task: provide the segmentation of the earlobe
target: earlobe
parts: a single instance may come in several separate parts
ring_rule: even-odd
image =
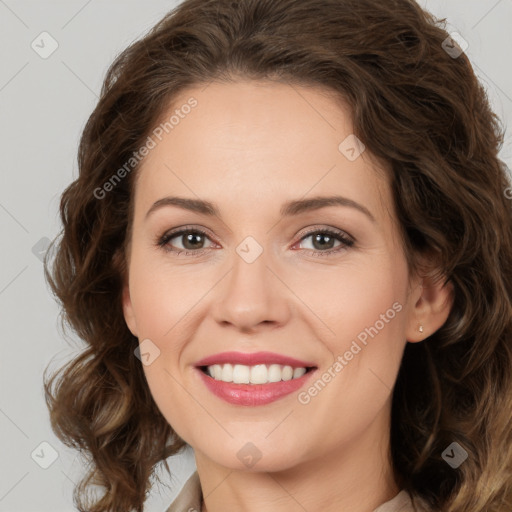
[[[430,336],[444,325],[450,313],[453,304],[454,296],[454,290],[453,283],[442,279],[434,282],[425,277],[418,286],[418,292],[415,298],[416,302],[412,304],[411,315],[408,321],[406,336],[407,341],[414,343],[420,342]]]

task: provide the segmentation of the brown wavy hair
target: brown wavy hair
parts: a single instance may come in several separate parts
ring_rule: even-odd
[[[242,78],[330,88],[351,106],[354,133],[372,154],[387,164],[409,271],[420,271],[420,256],[428,254],[432,262],[429,275],[454,283],[454,302],[446,323],[422,343],[407,343],[393,395],[391,445],[393,469],[399,486],[445,512],[500,512],[512,510],[512,208],[505,192],[512,184],[498,156],[505,134],[465,53],[454,59],[444,50],[446,19],[438,20],[411,0],[184,0],[145,35],[120,54],[107,71],[100,98],[83,131],[78,152],[79,175],[61,195],[60,212],[63,227],[52,264],[45,260],[45,275],[60,304],[62,326],[71,328],[86,344],[80,355],[43,379],[53,432],[67,445],[80,450],[93,467],[75,489],[74,501],[81,512],[142,510],[157,465],[162,462],[170,475],[166,458],[181,451],[186,445],[167,422],[151,397],[140,361],[133,355],[138,342],[127,327],[123,316],[121,294],[127,271],[125,256],[130,239],[137,166],[100,199],[97,192],[139,149],[178,93],[193,85]],[[452,469],[441,456],[450,443],[458,442],[470,455],[458,469]],[[91,484],[101,485],[104,495],[86,497]]]

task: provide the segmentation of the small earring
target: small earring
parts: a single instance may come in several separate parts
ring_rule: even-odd
[[[423,333],[424,329],[423,325],[420,324],[419,329],[418,327],[419,332]]]

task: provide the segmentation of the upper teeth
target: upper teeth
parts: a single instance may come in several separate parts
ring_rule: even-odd
[[[273,382],[285,381],[300,377],[306,373],[306,368],[302,367],[294,368],[288,365],[284,366],[277,364],[272,364],[267,367],[265,364],[261,364],[253,366],[249,366],[237,364],[233,365],[228,363],[226,364],[215,364],[207,367],[207,371],[210,376],[216,380],[227,382],[246,384],[263,384]]]

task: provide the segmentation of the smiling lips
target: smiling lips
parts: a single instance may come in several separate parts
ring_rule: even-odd
[[[314,364],[278,354],[267,352],[248,353],[234,352],[224,352],[198,361],[195,366],[199,372],[202,380],[211,392],[217,396],[232,404],[239,405],[252,406],[268,404],[297,390],[304,385],[317,368]]]

